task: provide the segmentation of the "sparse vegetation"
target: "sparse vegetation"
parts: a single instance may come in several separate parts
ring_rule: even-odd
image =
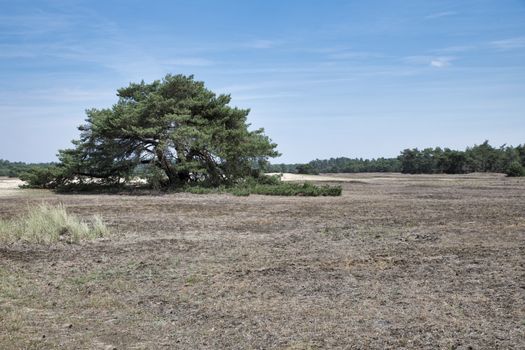
[[[111,220],[112,227],[118,228],[119,238],[86,245],[56,244],[0,244],[0,349],[128,349],[132,348],[223,349],[349,348],[480,349],[514,349],[523,345],[523,261],[525,217],[525,182],[499,174],[450,175],[348,174],[339,176],[360,181],[339,182],[343,188],[342,197],[298,197],[191,195],[170,192],[160,195],[60,194],[48,191],[8,190],[0,186],[1,218],[24,218],[28,207],[59,202],[80,218],[89,218],[94,211]],[[257,186],[271,185],[276,179],[260,179]]]
[[[87,220],[83,220],[74,215],[68,213],[63,205],[51,206],[45,204],[41,204],[29,209],[26,213],[14,219],[0,220],[0,241],[9,242],[50,243],[61,241],[69,243],[73,243],[85,240],[93,239],[105,236],[109,233],[109,229],[98,215],[93,216]]]

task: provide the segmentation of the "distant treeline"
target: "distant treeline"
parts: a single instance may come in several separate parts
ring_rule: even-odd
[[[50,165],[52,163],[33,163],[15,162],[11,162],[6,160],[0,159],[0,176],[15,177],[19,177],[19,175],[33,168],[38,167],[45,167]]]
[[[436,148],[428,148],[421,150],[415,149],[405,149],[398,158],[401,163],[401,170],[403,173],[416,174],[437,174],[441,173],[452,174],[461,174],[475,172],[489,172],[508,173],[512,167],[516,168],[525,166],[525,144],[515,147],[503,145],[498,148],[493,147],[486,141],[480,145],[469,147],[464,151]]]
[[[463,151],[453,150],[446,148],[427,148],[420,150],[416,148],[403,150],[397,158],[385,158],[369,159],[340,157],[323,160],[316,159],[305,164],[269,164],[266,171],[273,172],[311,174],[328,173],[390,172],[399,172],[411,174],[461,174],[475,172],[491,172],[506,173],[512,176],[525,176],[525,144],[514,147],[505,145],[495,148],[486,141],[484,143],[470,147]],[[21,162],[11,162],[0,159],[0,176],[16,177],[32,168],[50,166],[50,163],[29,164]],[[134,174],[140,176],[139,168]]]
[[[314,160],[305,164],[272,164],[268,167],[270,172],[282,172],[306,174],[333,173],[348,173],[371,172],[401,172],[401,162],[396,158],[385,158],[369,159],[340,157],[338,158],[332,158],[325,160]]]
[[[525,176],[525,144],[514,147],[505,145],[495,148],[486,141],[484,143],[470,147],[463,151],[453,150],[445,148],[406,149],[396,158],[358,159],[344,158],[332,158],[325,160],[314,160],[304,164],[272,164],[269,168],[269,172],[285,172],[309,174],[328,173],[386,172],[399,172],[411,174],[461,174],[475,172],[493,172],[506,173],[513,176]]]

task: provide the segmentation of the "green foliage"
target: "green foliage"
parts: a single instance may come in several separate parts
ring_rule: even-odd
[[[520,162],[516,161],[513,161],[509,166],[506,172],[507,176],[512,177],[518,177],[525,176],[525,168]]]
[[[185,192],[195,194],[204,194],[219,193],[224,188],[217,188],[198,186],[199,185],[195,186],[187,186],[181,189],[179,189],[183,192]]]
[[[347,173],[370,172],[399,172],[401,169],[399,160],[395,158],[359,159],[352,159],[344,157],[337,158],[332,158],[325,160],[313,160],[306,164],[273,164],[268,166],[268,172],[293,173],[311,174],[328,173]]]
[[[370,172],[400,172],[412,174],[432,174],[437,173],[458,174],[474,172],[497,172],[504,173],[512,162],[517,161],[525,166],[525,144],[514,147],[504,145],[496,149],[486,142],[468,148],[464,151],[436,148],[428,148],[421,150],[416,148],[403,150],[398,158],[357,159],[351,159],[343,157],[324,160],[314,160],[306,164],[272,164],[267,167],[269,172],[314,174],[323,173],[347,173]]]
[[[147,182],[151,188],[155,190],[159,190],[164,187],[168,180],[167,176],[162,170],[157,167],[148,164],[144,169],[141,178]]]
[[[315,168],[312,164],[302,164],[297,166],[297,173],[300,174],[310,174],[317,175],[319,174],[319,170]]]
[[[233,187],[228,190],[228,192],[236,196],[249,196],[252,192],[251,193],[251,188],[247,187]]]
[[[62,181],[63,176],[62,169],[54,165],[34,167],[20,174],[19,178],[27,183],[24,187],[33,188],[52,189],[57,187]]]
[[[109,230],[99,216],[94,216],[88,220],[81,220],[76,216],[68,213],[63,205],[55,206],[50,206],[43,204],[30,210],[24,216],[9,220],[0,220],[0,241],[9,242],[15,242],[19,241],[35,243],[50,243],[60,241],[71,243],[86,239],[92,239],[105,236],[109,234]]]
[[[33,168],[40,167],[46,167],[52,165],[48,163],[29,164],[21,162],[10,162],[6,160],[0,159],[0,176],[15,177],[19,177],[23,173],[28,171]]]
[[[425,173],[423,174],[441,173],[458,174],[474,172],[496,172],[505,173],[511,164],[516,163],[521,165],[525,164],[525,147],[520,145],[516,147],[506,146],[505,145],[495,149],[486,141],[480,145],[476,145],[468,148],[464,151],[436,148],[428,148],[421,150],[415,149],[405,149],[398,158],[401,163],[401,170],[403,173],[416,174]]]
[[[298,183],[282,182],[279,176],[259,176],[246,178],[234,185],[214,187],[204,187],[200,185],[188,186],[177,190],[195,194],[228,193],[238,196],[248,196],[252,194],[284,196],[340,196],[342,193],[342,186],[328,186],[330,185],[319,186],[309,183]]]
[[[205,88],[204,83],[193,80],[193,76],[167,75],[164,79],[148,84],[141,82],[118,90],[119,101],[110,109],[88,109],[86,123],[79,127],[81,134],[80,139],[74,142],[75,148],[60,151],[59,156],[66,180],[83,178],[98,179],[102,183],[120,183],[131,179],[136,168],[147,164],[147,179],[153,187],[181,187],[191,183],[210,185],[231,184],[252,174],[253,164],[264,165],[268,158],[280,155],[275,149],[276,145],[265,135],[263,129],[249,131],[247,121],[248,110],[233,108],[228,105],[231,99],[229,95],[217,95]]]
[[[249,177],[245,178],[238,182],[238,185],[243,186],[251,187],[257,185],[279,185],[283,183],[280,176],[278,175],[271,175],[273,176],[265,175],[259,175],[255,177]]]
[[[258,184],[247,188],[251,194],[271,195],[282,196],[340,196],[342,193],[342,186],[331,186],[327,185],[321,186],[317,186],[310,183],[302,183],[304,184],[282,182],[281,184],[275,185]]]

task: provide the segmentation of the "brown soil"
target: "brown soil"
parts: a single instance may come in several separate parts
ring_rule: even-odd
[[[459,349],[525,348],[525,180],[482,174],[463,176],[406,176],[395,174],[341,175],[354,181],[341,181],[344,196],[319,198],[176,194],[153,196],[105,195],[58,195],[46,191],[10,190],[0,196],[0,218],[10,218],[41,202],[64,203],[70,211],[81,216],[100,214],[115,232],[110,238],[75,245],[59,244],[48,246],[0,244],[0,349],[223,349],[315,349],[319,348],[374,349],[396,348]]]

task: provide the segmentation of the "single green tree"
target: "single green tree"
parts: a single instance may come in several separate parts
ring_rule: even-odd
[[[276,145],[265,135],[263,129],[249,131],[247,121],[248,109],[240,109],[229,106],[230,95],[217,95],[205,87],[203,82],[195,81],[193,76],[169,75],[150,84],[142,82],[118,90],[118,102],[110,109],[88,109],[86,123],[79,127],[81,135],[79,140],[73,141],[76,148],[58,151],[63,178],[78,181],[88,178],[97,178],[110,183],[118,183],[131,177],[136,166],[141,165],[155,174],[156,181],[161,181],[164,186],[178,186],[193,182],[199,182],[215,186],[230,183],[253,174],[253,164],[265,164],[269,157],[277,157]]]

